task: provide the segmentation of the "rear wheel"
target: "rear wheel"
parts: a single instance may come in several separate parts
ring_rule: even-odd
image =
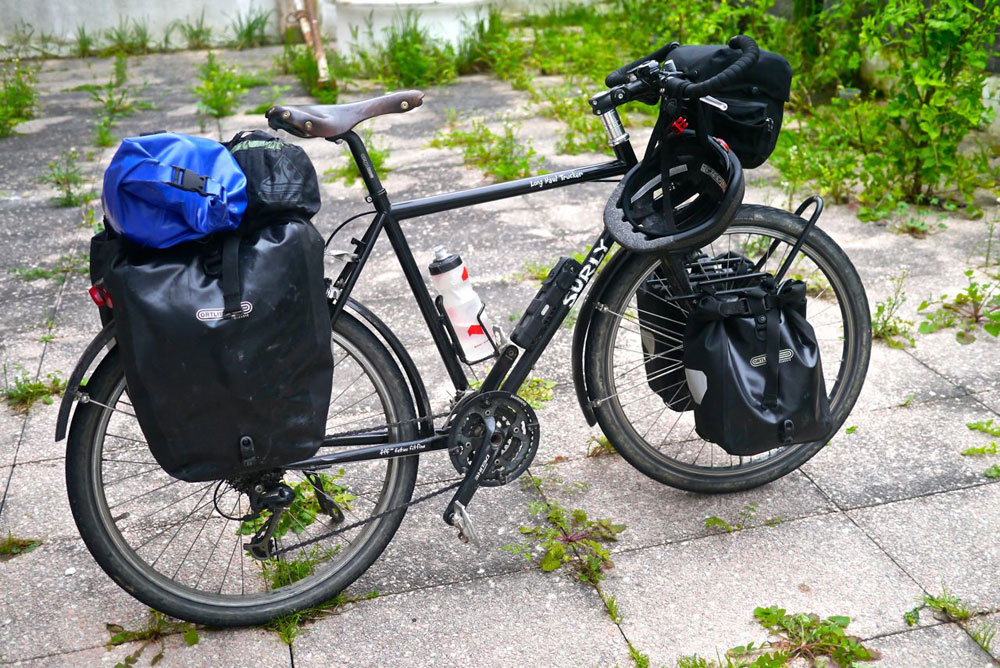
[[[248,495],[228,482],[187,483],[170,477],[156,464],[133,415],[118,354],[113,349],[98,366],[86,389],[91,401],[78,405],[68,438],[67,483],[72,511],[83,539],[100,566],[126,591],[155,609],[186,620],[216,626],[258,624],[331,599],[363,573],[383,551],[398,528],[405,511],[398,511],[352,530],[262,561],[252,558],[244,546],[269,515],[248,519]],[[275,474],[294,490],[297,498],[281,517],[274,535],[279,550],[405,503],[412,495],[417,469],[416,457],[353,463],[320,472],[315,485],[301,471]],[[332,332],[335,369],[327,434],[386,425],[415,418],[407,386],[390,354],[369,330],[348,314],[342,314]],[[393,441],[417,438],[414,422],[388,428]]]
[[[637,291],[660,265],[660,257],[633,255],[617,275],[614,283],[600,298],[606,309],[596,312],[586,342],[586,380],[598,421],[608,439],[628,462],[649,477],[684,490],[709,493],[738,491],[768,483],[798,468],[824,446],[824,441],[781,447],[748,458],[730,455],[717,445],[700,439],[695,432],[694,415],[688,402],[673,403],[673,409],[651,389],[644,362],[638,317]],[[862,387],[870,356],[871,332],[868,305],[861,280],[843,250],[821,230],[813,228],[788,275],[806,281],[808,288],[807,314],[818,339],[834,425],[839,428],[852,409]],[[774,274],[802,231],[806,222],[799,216],[770,207],[746,205],[741,207],[728,231],[701,251],[713,258],[728,252],[738,252],[756,263],[776,240],[779,244],[763,268]],[[671,302],[676,311],[671,317],[686,322],[686,312]]]

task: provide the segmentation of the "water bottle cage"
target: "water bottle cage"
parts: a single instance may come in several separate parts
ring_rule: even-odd
[[[485,335],[490,347],[490,353],[482,358],[471,360],[467,358],[458,336],[444,306],[444,298],[438,294],[434,303],[440,319],[448,334],[456,354],[463,363],[471,365],[499,356],[499,346],[489,328],[482,318],[485,311],[485,303],[479,310],[477,317],[477,324],[470,327],[478,327],[479,331],[472,333]]]

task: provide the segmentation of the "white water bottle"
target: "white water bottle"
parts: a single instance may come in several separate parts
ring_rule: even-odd
[[[455,332],[465,358],[470,363],[479,362],[494,356],[496,350],[487,335],[488,324],[484,315],[480,315],[484,304],[475,291],[469,278],[469,273],[458,253],[449,254],[443,246],[435,246],[435,258],[428,268],[434,288],[441,295],[446,314]]]

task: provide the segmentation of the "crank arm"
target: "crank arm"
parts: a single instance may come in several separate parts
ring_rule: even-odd
[[[495,418],[491,416],[485,419],[485,432],[482,438],[482,446],[477,451],[462,483],[445,510],[443,517],[445,522],[450,525],[455,526],[456,504],[461,504],[464,512],[478,488],[480,479],[483,474],[493,463],[499,452],[499,444],[491,443],[497,433]]]

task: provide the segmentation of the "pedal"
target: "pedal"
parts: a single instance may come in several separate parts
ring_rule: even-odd
[[[469,514],[468,514],[464,505],[459,502],[454,502],[455,512],[453,519],[453,523],[459,529],[459,538],[464,542],[470,542],[478,547],[481,546],[481,541]]]

